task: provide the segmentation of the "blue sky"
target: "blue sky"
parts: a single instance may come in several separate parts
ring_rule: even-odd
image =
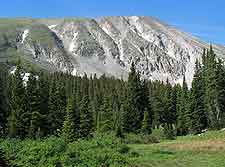
[[[191,33],[209,42],[222,44],[225,45],[225,1],[223,0],[149,0],[2,0],[0,8],[0,17],[33,17],[37,18],[56,17],[91,17],[123,15],[131,15],[152,16],[156,17],[169,24],[174,25],[183,30]]]

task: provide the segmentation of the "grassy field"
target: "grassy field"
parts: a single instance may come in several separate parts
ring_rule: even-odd
[[[141,155],[138,157],[133,159],[136,163],[135,167],[225,167],[225,132],[221,132],[208,132],[199,136],[194,136],[178,137],[177,140],[171,141],[165,141],[158,144],[147,145],[145,144],[135,144],[129,145],[133,151],[137,152]]]
[[[81,140],[68,143],[61,138],[57,137],[51,137],[37,140],[29,139],[24,140],[16,139],[0,139],[0,148],[4,153],[6,159],[13,165],[19,166],[40,167],[55,167],[58,163],[64,167],[70,167],[74,166],[81,167],[146,167],[225,167],[225,132],[216,131],[218,132],[208,132],[200,136],[192,136],[178,137],[177,140],[166,141],[162,138],[161,143],[155,144],[128,144],[128,147],[119,139],[112,135],[97,135],[93,138],[89,140]],[[138,137],[134,140],[135,136],[129,135],[130,142],[137,141]],[[149,140],[142,140],[144,141],[149,142]]]

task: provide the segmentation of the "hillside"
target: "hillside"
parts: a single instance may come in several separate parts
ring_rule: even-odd
[[[104,74],[118,78],[127,78],[131,63],[134,62],[144,78],[149,79],[166,81],[167,77],[171,83],[181,83],[183,76],[185,75],[189,86],[194,75],[194,64],[197,59],[201,60],[201,56],[204,48],[209,48],[208,44],[187,33],[185,33],[154,18],[150,17],[141,17],[133,16],[131,17],[120,16],[116,17],[104,17],[95,19],[83,18],[47,19],[31,19],[27,18],[13,19],[0,19],[0,62],[10,61],[12,65],[19,56],[28,64],[33,64],[38,67],[50,71],[60,71],[72,73],[74,75],[83,75],[85,71],[88,75],[96,73],[99,76]],[[225,51],[224,46],[214,45],[212,46],[219,57],[224,57]]]

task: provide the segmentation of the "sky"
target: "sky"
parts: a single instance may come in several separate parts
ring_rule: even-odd
[[[1,0],[0,13],[0,17],[31,17],[35,18],[78,17],[92,17],[92,18],[104,16],[152,16],[157,18],[168,24],[173,25],[184,31],[188,32],[208,42],[225,45],[225,0],[155,0]]]

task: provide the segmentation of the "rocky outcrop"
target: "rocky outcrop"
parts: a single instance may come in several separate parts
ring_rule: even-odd
[[[192,81],[196,59],[201,60],[202,49],[210,47],[205,43],[198,39],[171,26],[165,24],[152,17],[136,17],[138,16],[124,17],[120,17],[106,17],[95,19],[84,19],[80,18],[64,19],[49,19],[35,20],[20,29],[17,37],[16,44],[17,49],[24,53],[26,57],[46,69],[51,70],[57,70],[71,73],[75,75],[83,75],[85,71],[89,75],[96,73],[98,76],[104,74],[126,79],[128,74],[131,63],[134,62],[137,68],[145,79],[149,79],[166,81],[167,79],[172,83],[181,83],[184,75],[186,76],[189,86]],[[225,50],[223,46],[213,45],[218,56],[223,57]]]

